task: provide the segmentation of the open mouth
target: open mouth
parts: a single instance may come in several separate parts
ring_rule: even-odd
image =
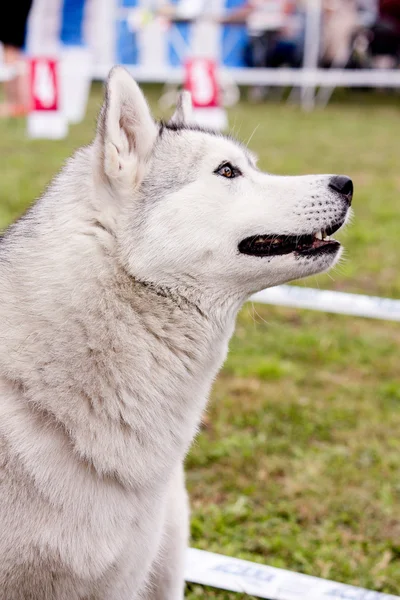
[[[272,235],[257,235],[249,237],[241,241],[238,247],[240,253],[247,255],[263,257],[266,256],[275,256],[293,253],[298,256],[313,256],[325,254],[335,254],[340,247],[340,243],[329,237],[341,227],[343,223],[340,224],[318,232],[314,234],[292,236]]]

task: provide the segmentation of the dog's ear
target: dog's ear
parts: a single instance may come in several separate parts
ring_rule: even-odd
[[[175,112],[174,113],[170,120],[170,124],[186,124],[191,122],[193,118],[192,99],[190,92],[185,90],[180,93],[178,99]]]
[[[157,127],[151,115],[149,108],[141,90],[128,72],[123,67],[115,67],[111,70],[106,84],[105,99],[98,121],[97,141],[100,145],[100,154],[102,162],[101,168],[104,174],[112,181],[128,180],[132,183],[140,176],[141,168],[144,164],[153,146],[157,133]]]

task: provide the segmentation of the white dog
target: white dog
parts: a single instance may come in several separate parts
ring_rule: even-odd
[[[352,196],[352,182],[341,176],[277,177],[260,172],[250,151],[231,139],[190,125],[190,98],[183,96],[171,124],[155,123],[138,85],[119,66],[110,73],[95,142],[77,152],[43,196],[2,238],[0,249],[0,599],[7,600],[132,600],[139,598],[178,600],[183,597],[183,564],[188,535],[188,511],[182,464],[196,431],[214,379],[225,358],[239,308],[254,291],[330,269],[340,257],[340,244],[328,237],[346,221]]]

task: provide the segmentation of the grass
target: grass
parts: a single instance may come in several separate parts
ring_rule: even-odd
[[[248,304],[240,315],[228,360],[216,383],[203,429],[187,460],[187,477],[192,503],[192,544],[197,547],[394,594],[400,593],[400,385],[399,364],[400,324]],[[354,95],[349,102],[332,103],[326,110],[304,115],[297,107],[270,104],[251,106],[243,102],[229,112],[231,127],[245,143],[252,135],[250,146],[259,154],[261,168],[275,173],[347,173],[355,179],[355,222],[341,235],[347,250],[346,260],[332,275],[315,278],[299,284],[400,298],[399,255],[400,172],[398,154],[400,123],[397,103],[369,95],[366,100]],[[16,217],[42,190],[73,149],[91,139],[101,95],[99,86],[94,86],[85,124],[72,128],[67,141],[27,141],[24,121],[0,122],[1,185],[0,190],[0,228]],[[190,585],[187,598],[240,599],[246,597]],[[149,95],[155,107],[158,89],[149,88]]]

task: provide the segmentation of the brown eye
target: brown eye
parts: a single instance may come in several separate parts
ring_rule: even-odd
[[[234,167],[229,163],[225,163],[221,165],[216,169],[215,173],[226,178],[234,178],[240,175],[241,175],[241,173],[238,169]]]
[[[233,177],[233,172],[230,166],[226,165],[220,169],[219,174],[225,177],[229,177],[227,178]]]

